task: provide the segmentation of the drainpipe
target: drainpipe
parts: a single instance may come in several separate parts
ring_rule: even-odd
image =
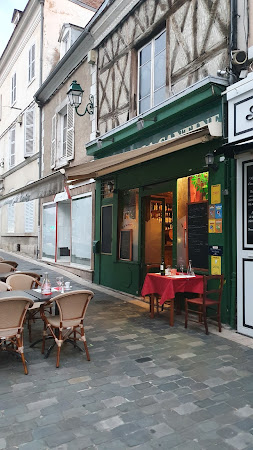
[[[43,44],[44,22],[44,0],[39,0],[41,13],[40,32],[40,59],[39,86],[43,85],[42,84],[43,78]],[[38,160],[39,170],[39,179],[41,178],[42,174],[42,106],[44,105],[39,105],[39,156]],[[38,232],[37,255],[37,260],[40,256],[40,252],[41,248],[40,242],[41,220],[41,199],[38,199]]]
[[[230,71],[229,83],[230,85],[237,81],[237,75],[234,71],[234,67],[232,63],[232,51],[237,49],[237,25],[238,15],[237,0],[230,0],[230,32],[229,53],[230,51],[229,60],[229,73]]]

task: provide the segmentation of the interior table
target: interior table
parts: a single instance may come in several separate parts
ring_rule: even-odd
[[[148,273],[145,278],[141,294],[143,297],[147,295],[151,295],[151,309],[150,316],[153,320],[154,316],[154,294],[158,294],[160,297],[160,305],[163,305],[166,301],[170,301],[170,325],[173,326],[174,324],[174,302],[175,294],[179,292],[189,292],[199,294],[203,294],[203,276],[199,275],[191,276],[184,275],[162,276],[156,273]]]

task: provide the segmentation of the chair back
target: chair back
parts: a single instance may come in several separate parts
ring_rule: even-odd
[[[151,264],[146,264],[146,274],[149,273],[155,273],[160,272],[160,264],[156,263],[149,263]]]
[[[18,274],[21,274],[28,275],[34,278],[39,281],[41,277],[41,275],[39,274],[34,272],[18,271]]]
[[[17,273],[14,274],[9,276],[6,280],[6,284],[10,286],[13,290],[20,290],[31,289],[34,287],[38,286],[39,283],[36,279],[29,275]]]
[[[8,287],[7,283],[0,281],[0,292],[3,292],[8,290],[9,286]]]
[[[59,310],[60,320],[64,328],[64,322],[69,322],[74,321],[76,322],[79,318],[81,323],[82,319],[83,321],[89,302],[93,298],[94,294],[92,291],[86,290],[81,290],[77,291],[74,291],[67,293],[62,294],[56,297],[55,300]]]
[[[0,262],[8,264],[15,268],[18,266],[18,263],[15,261],[4,260]]]
[[[204,285],[203,300],[203,304],[205,304],[206,299],[209,299],[215,301],[221,302],[223,288],[224,282],[224,275],[210,275],[208,276],[204,276],[204,281],[203,279]]]
[[[0,273],[5,273],[9,272],[14,271],[14,269],[13,265],[11,265],[5,262],[0,262]]]
[[[5,330],[18,329],[22,327],[26,312],[29,307],[33,305],[34,302],[24,297],[4,297],[6,298],[1,298],[0,303],[0,336],[5,338]]]

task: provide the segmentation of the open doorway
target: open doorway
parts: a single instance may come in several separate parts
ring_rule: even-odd
[[[173,215],[172,211],[173,199],[173,192],[167,192],[148,196],[145,199],[145,257],[145,266],[160,265],[163,259],[165,263],[165,266],[172,265],[173,234]]]

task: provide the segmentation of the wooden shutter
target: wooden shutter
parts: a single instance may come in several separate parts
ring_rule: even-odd
[[[70,160],[74,158],[74,113],[75,111],[73,107],[68,104],[67,105],[67,160]]]
[[[55,167],[56,153],[56,115],[54,115],[52,119],[52,124],[51,141],[51,168]]]
[[[34,230],[34,202],[33,200],[25,203],[25,232],[33,232]]]
[[[27,157],[33,155],[34,151],[34,108],[30,108],[32,109],[27,110],[25,114],[25,151],[24,156]]]
[[[15,167],[15,128],[12,128],[10,131],[10,145],[9,162],[9,166],[11,169],[14,165]]]

